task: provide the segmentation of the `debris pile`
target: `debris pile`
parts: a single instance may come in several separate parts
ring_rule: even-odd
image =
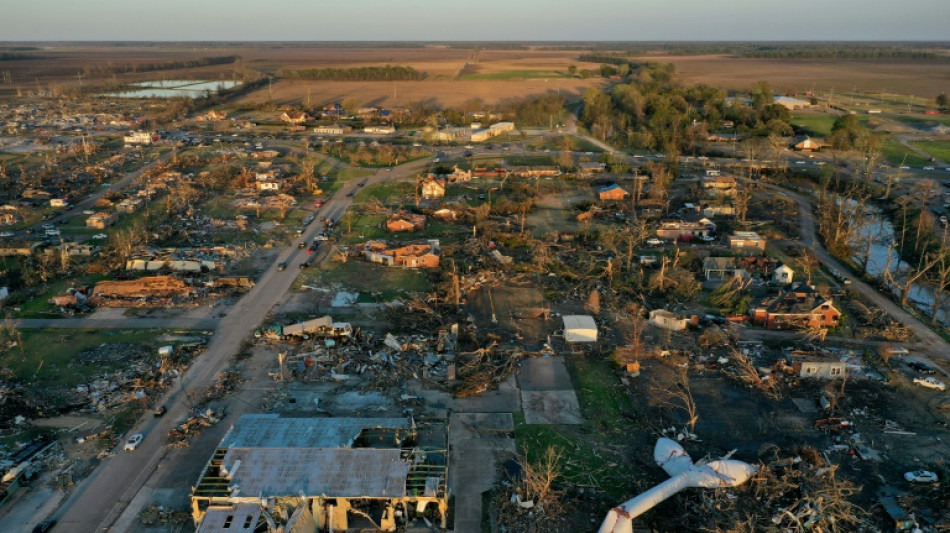
[[[170,276],[152,276],[133,280],[117,281],[102,281],[97,283],[93,291],[92,301],[100,306],[113,307],[164,307],[193,297],[196,293],[196,288],[186,284],[183,280]]]
[[[153,503],[140,512],[139,517],[141,524],[147,527],[154,527],[163,524],[179,524],[188,521],[191,517],[190,512],[185,509],[172,509]]]
[[[216,381],[206,391],[200,403],[205,404],[214,401],[223,399],[226,395],[235,390],[240,383],[242,383],[241,377],[239,372],[234,370],[228,370],[219,374]]]
[[[203,429],[214,425],[221,421],[224,416],[224,411],[208,408],[202,411],[196,411],[188,418],[183,422],[169,431],[168,443],[169,447],[175,448],[184,446],[189,443],[191,438],[199,434]]]

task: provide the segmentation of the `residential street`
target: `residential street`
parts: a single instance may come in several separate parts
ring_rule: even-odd
[[[811,202],[806,197],[776,185],[756,182],[758,186],[776,191],[792,199],[798,204],[801,229],[801,240],[803,245],[813,250],[818,258],[824,266],[841,272],[851,283],[849,289],[858,293],[866,300],[883,309],[894,319],[901,322],[911,328],[919,339],[918,345],[932,359],[950,361],[950,344],[931,329],[892,300],[858,278],[824,249],[817,237],[814,216]],[[745,177],[739,180],[748,181]]]
[[[168,409],[167,415],[158,419],[147,413],[128,434],[141,433],[146,437],[135,452],[122,452],[120,443],[115,455],[108,459],[74,490],[56,516],[63,531],[94,532],[108,531],[154,473],[167,452],[165,441],[169,430],[189,414],[189,396],[201,394],[228,365],[231,357],[239,351],[243,342],[263,321],[272,308],[283,299],[292,285],[299,271],[295,266],[305,259],[306,251],[289,245],[280,254],[275,262],[257,281],[255,287],[228,309],[228,313],[220,319],[213,339],[206,352],[195,361],[177,385],[168,392],[162,402]],[[320,210],[320,216],[339,220],[353,199],[345,195],[357,187],[354,179],[342,187]],[[389,178],[398,179],[408,177],[426,165],[426,159],[396,167],[392,172],[379,172],[367,180],[369,184]],[[256,406],[234,401],[228,407],[228,420],[235,419],[244,412],[256,410]],[[301,237],[310,241],[319,231],[319,224],[312,224]],[[122,319],[123,323],[139,320],[165,327],[165,319]],[[216,442],[209,442],[204,450],[193,449],[189,451],[209,457]],[[286,261],[293,267],[281,272],[277,271],[276,263]],[[62,321],[73,323],[99,323],[92,319]],[[329,254],[325,248],[317,258],[318,262],[325,260]],[[191,326],[203,330],[208,323],[200,321]],[[173,461],[163,464],[163,468],[177,468]],[[139,509],[129,509],[129,513],[137,513]],[[140,498],[136,503],[145,504]]]

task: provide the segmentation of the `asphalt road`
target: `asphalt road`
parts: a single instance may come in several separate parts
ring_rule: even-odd
[[[135,452],[125,452],[119,443],[114,456],[106,460],[87,478],[81,482],[54,516],[59,522],[58,528],[64,531],[91,532],[107,531],[154,473],[159,462],[166,454],[165,437],[173,426],[189,414],[189,396],[200,396],[229,364],[229,359],[240,350],[241,345],[263,321],[272,308],[284,298],[300,271],[297,266],[309,257],[304,250],[292,245],[284,249],[273,264],[257,281],[256,286],[229,308],[227,315],[219,320],[214,336],[206,352],[194,361],[181,380],[161,400],[169,411],[160,419],[146,414],[128,434],[141,433],[146,437]],[[357,189],[356,180],[350,180],[318,211],[318,216],[339,220],[353,199],[346,194]],[[425,166],[428,161],[416,161],[395,168],[392,172],[379,172],[367,179],[367,184],[410,176]],[[314,222],[300,238],[309,241],[320,231],[320,223]],[[328,247],[321,249],[315,261],[325,260],[329,256]],[[279,272],[275,265],[286,261],[290,267]],[[241,414],[230,410],[229,416]],[[166,468],[176,468],[173,463]],[[208,457],[213,450],[207,449]]]

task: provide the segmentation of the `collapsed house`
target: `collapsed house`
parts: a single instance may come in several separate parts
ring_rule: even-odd
[[[770,329],[796,328],[800,327],[813,328],[833,328],[839,325],[841,313],[834,305],[831,299],[823,297],[814,287],[802,282],[798,282],[780,290],[777,294],[767,296],[758,300],[751,308],[750,314],[754,323]]]
[[[191,297],[195,294],[196,289],[177,278],[169,276],[152,276],[133,280],[119,281],[100,281],[94,287],[92,301],[98,305],[125,305],[131,302],[142,300],[166,300]]]
[[[275,522],[285,510],[280,506],[293,505],[283,531],[296,531],[292,526],[303,521],[313,530],[343,531],[363,527],[381,531],[395,531],[419,516],[446,528],[448,462],[446,425],[435,431],[420,430],[410,418],[287,418],[272,414],[248,414],[241,417],[220,442],[193,489],[191,497],[192,514],[198,533],[227,533],[243,526],[245,531],[255,531]],[[438,446],[421,445],[427,439],[438,441]]]

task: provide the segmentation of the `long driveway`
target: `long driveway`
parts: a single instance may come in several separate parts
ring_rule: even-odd
[[[200,395],[228,365],[231,357],[239,351],[242,343],[263,321],[272,308],[286,296],[298,273],[297,265],[307,258],[305,251],[289,245],[260,278],[255,286],[236,303],[220,321],[208,350],[194,362],[177,385],[168,392],[162,402],[169,408],[165,417],[144,416],[130,433],[142,433],[146,437],[135,452],[118,451],[101,465],[75,489],[58,513],[59,527],[62,531],[93,532],[107,531],[150,478],[167,451],[165,436],[175,423],[189,415],[189,398]],[[353,199],[346,194],[357,191],[356,180],[350,180],[320,210],[320,216],[339,220]],[[424,167],[427,161],[423,160],[402,165],[391,172],[379,172],[367,179],[367,183],[374,183],[387,178],[397,179],[406,177]],[[312,224],[301,238],[310,240],[318,233],[319,224]],[[228,416],[238,416],[250,407],[235,403]],[[276,263],[286,261],[291,267],[284,271],[277,271]],[[325,260],[329,254],[324,248],[317,260]]]

